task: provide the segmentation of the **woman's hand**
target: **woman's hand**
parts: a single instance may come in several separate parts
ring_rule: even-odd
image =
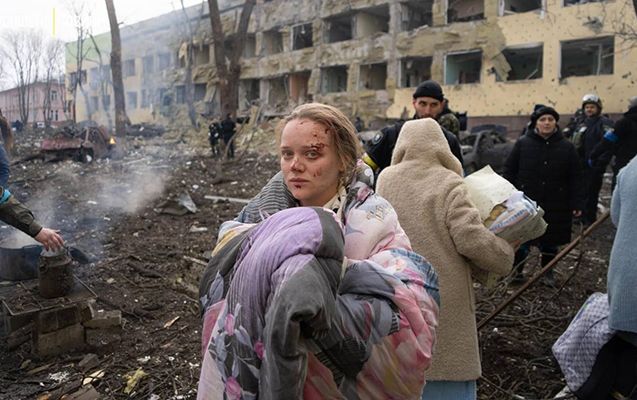
[[[42,228],[39,233],[35,236],[35,240],[41,243],[47,251],[52,250],[59,250],[64,244],[64,240],[60,235],[58,230],[55,230],[47,228]]]
[[[581,217],[582,213],[582,211],[580,210],[573,210],[572,213],[573,216],[577,218]]]

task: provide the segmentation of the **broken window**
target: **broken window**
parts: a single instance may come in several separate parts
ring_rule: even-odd
[[[287,82],[284,76],[279,77],[271,78],[266,80],[267,102],[268,105],[276,109],[287,104],[288,94]]]
[[[53,102],[57,101],[58,96],[58,92],[55,90],[51,90],[50,93],[50,101]]]
[[[299,104],[306,102],[308,99],[308,85],[311,73],[310,71],[303,71],[299,72],[293,73],[289,75],[289,97],[295,102]]]
[[[448,23],[460,22],[464,22],[484,19],[484,0],[448,0],[447,17]]]
[[[389,32],[389,21],[390,17],[388,5],[383,5],[381,6],[369,8],[358,11],[355,16],[355,38],[364,38],[380,32]]]
[[[579,76],[598,75],[613,74],[614,64],[614,37],[605,37],[603,38],[587,39],[561,42],[561,78],[566,78],[572,76]]]
[[[374,63],[376,64],[360,65],[359,82],[359,89],[379,90],[383,90],[386,88],[387,70],[387,63]]]
[[[544,0],[500,0],[499,9],[499,13],[501,16],[538,10],[542,9]]]
[[[607,1],[605,0],[564,0],[564,6],[568,6],[575,5],[590,3],[601,2]]]
[[[150,100],[149,91],[145,90],[147,89],[142,89],[141,92],[141,108],[148,108],[150,104]]]
[[[350,13],[340,15],[331,17],[325,19],[326,32],[325,37],[327,43],[333,43],[342,41],[351,40],[353,36],[353,15]]]
[[[473,83],[479,83],[482,61],[482,52],[479,50],[475,51],[455,54],[448,54],[445,58],[445,84],[449,85]]]
[[[184,85],[180,85],[175,87],[175,95],[176,103],[179,104],[184,104],[185,102],[185,87]]]
[[[334,66],[328,67],[321,68],[321,88],[323,93],[340,92],[346,91],[347,87],[348,71],[347,66]]]
[[[292,50],[296,50],[311,47],[313,46],[312,27],[312,23],[307,23],[300,25],[294,26],[292,30]]]
[[[198,83],[194,85],[194,100],[195,102],[199,101],[203,101],[205,97],[207,89],[207,84],[203,83]]]
[[[136,109],[137,107],[137,92],[126,92],[126,107],[129,109]]]
[[[158,70],[161,71],[169,68],[171,63],[171,57],[170,53],[160,53],[158,56]]]
[[[531,47],[524,47],[508,48],[503,50],[502,53],[510,67],[511,68],[507,77],[503,80],[510,81],[521,80],[538,79],[542,78],[543,49],[543,45],[535,45]],[[496,74],[496,80],[502,82],[503,78]]]
[[[431,79],[431,71],[432,57],[408,57],[400,60],[400,87],[416,87],[422,82]]]
[[[163,106],[170,106],[172,103],[173,98],[172,97],[171,93],[165,88],[160,88],[159,90],[159,94],[160,104]]]
[[[154,71],[154,56],[152,55],[148,55],[150,56],[145,56],[142,58],[142,62],[143,72],[145,74],[153,73]]]
[[[260,97],[260,81],[257,79],[245,79],[240,81],[239,90],[239,106],[240,110],[246,110],[254,103],[259,101]]]
[[[111,101],[110,95],[106,95],[102,96],[102,103],[104,110],[106,110],[110,109]]]
[[[194,64],[195,66],[208,64],[210,59],[210,52],[209,45],[203,44],[199,46],[194,46],[194,51],[193,56]]]
[[[275,54],[283,52],[283,41],[281,32],[277,30],[272,30],[263,32],[262,37],[262,55],[266,56]]]
[[[243,53],[243,57],[245,58],[249,58],[257,56],[256,55],[256,39],[254,34],[248,34],[246,37],[244,45]]]
[[[135,69],[135,59],[128,59],[130,60],[125,60],[123,66],[123,77],[128,77],[133,76],[136,74]]]
[[[422,26],[431,26],[433,19],[432,12],[433,4],[433,0],[409,0],[399,4],[401,5],[401,30],[404,31],[412,30]]]

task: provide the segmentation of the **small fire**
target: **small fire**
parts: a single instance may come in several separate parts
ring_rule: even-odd
[[[116,141],[114,137],[110,137],[109,141],[109,145],[115,145],[116,143]]]

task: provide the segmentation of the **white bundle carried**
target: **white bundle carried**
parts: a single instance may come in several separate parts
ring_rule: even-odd
[[[489,165],[466,177],[465,182],[471,199],[477,208],[486,227],[498,236],[506,240],[513,245],[518,245],[542,236],[546,230],[547,225],[543,218],[544,212],[537,204],[515,188],[512,184],[492,170]],[[483,283],[489,286],[495,282],[496,276],[474,268],[474,276]]]

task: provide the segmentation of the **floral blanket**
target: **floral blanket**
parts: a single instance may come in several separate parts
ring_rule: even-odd
[[[412,251],[392,209],[383,199],[374,195],[347,211],[346,228],[333,211],[320,208],[296,207],[277,212],[258,224],[241,223],[234,221],[225,223],[212,259],[201,282],[200,296],[203,318],[202,344],[203,360],[198,392],[198,399],[419,399],[424,385],[424,371],[430,364],[435,338],[438,310],[438,286],[435,272],[426,260]],[[363,244],[358,238],[376,238]]]

